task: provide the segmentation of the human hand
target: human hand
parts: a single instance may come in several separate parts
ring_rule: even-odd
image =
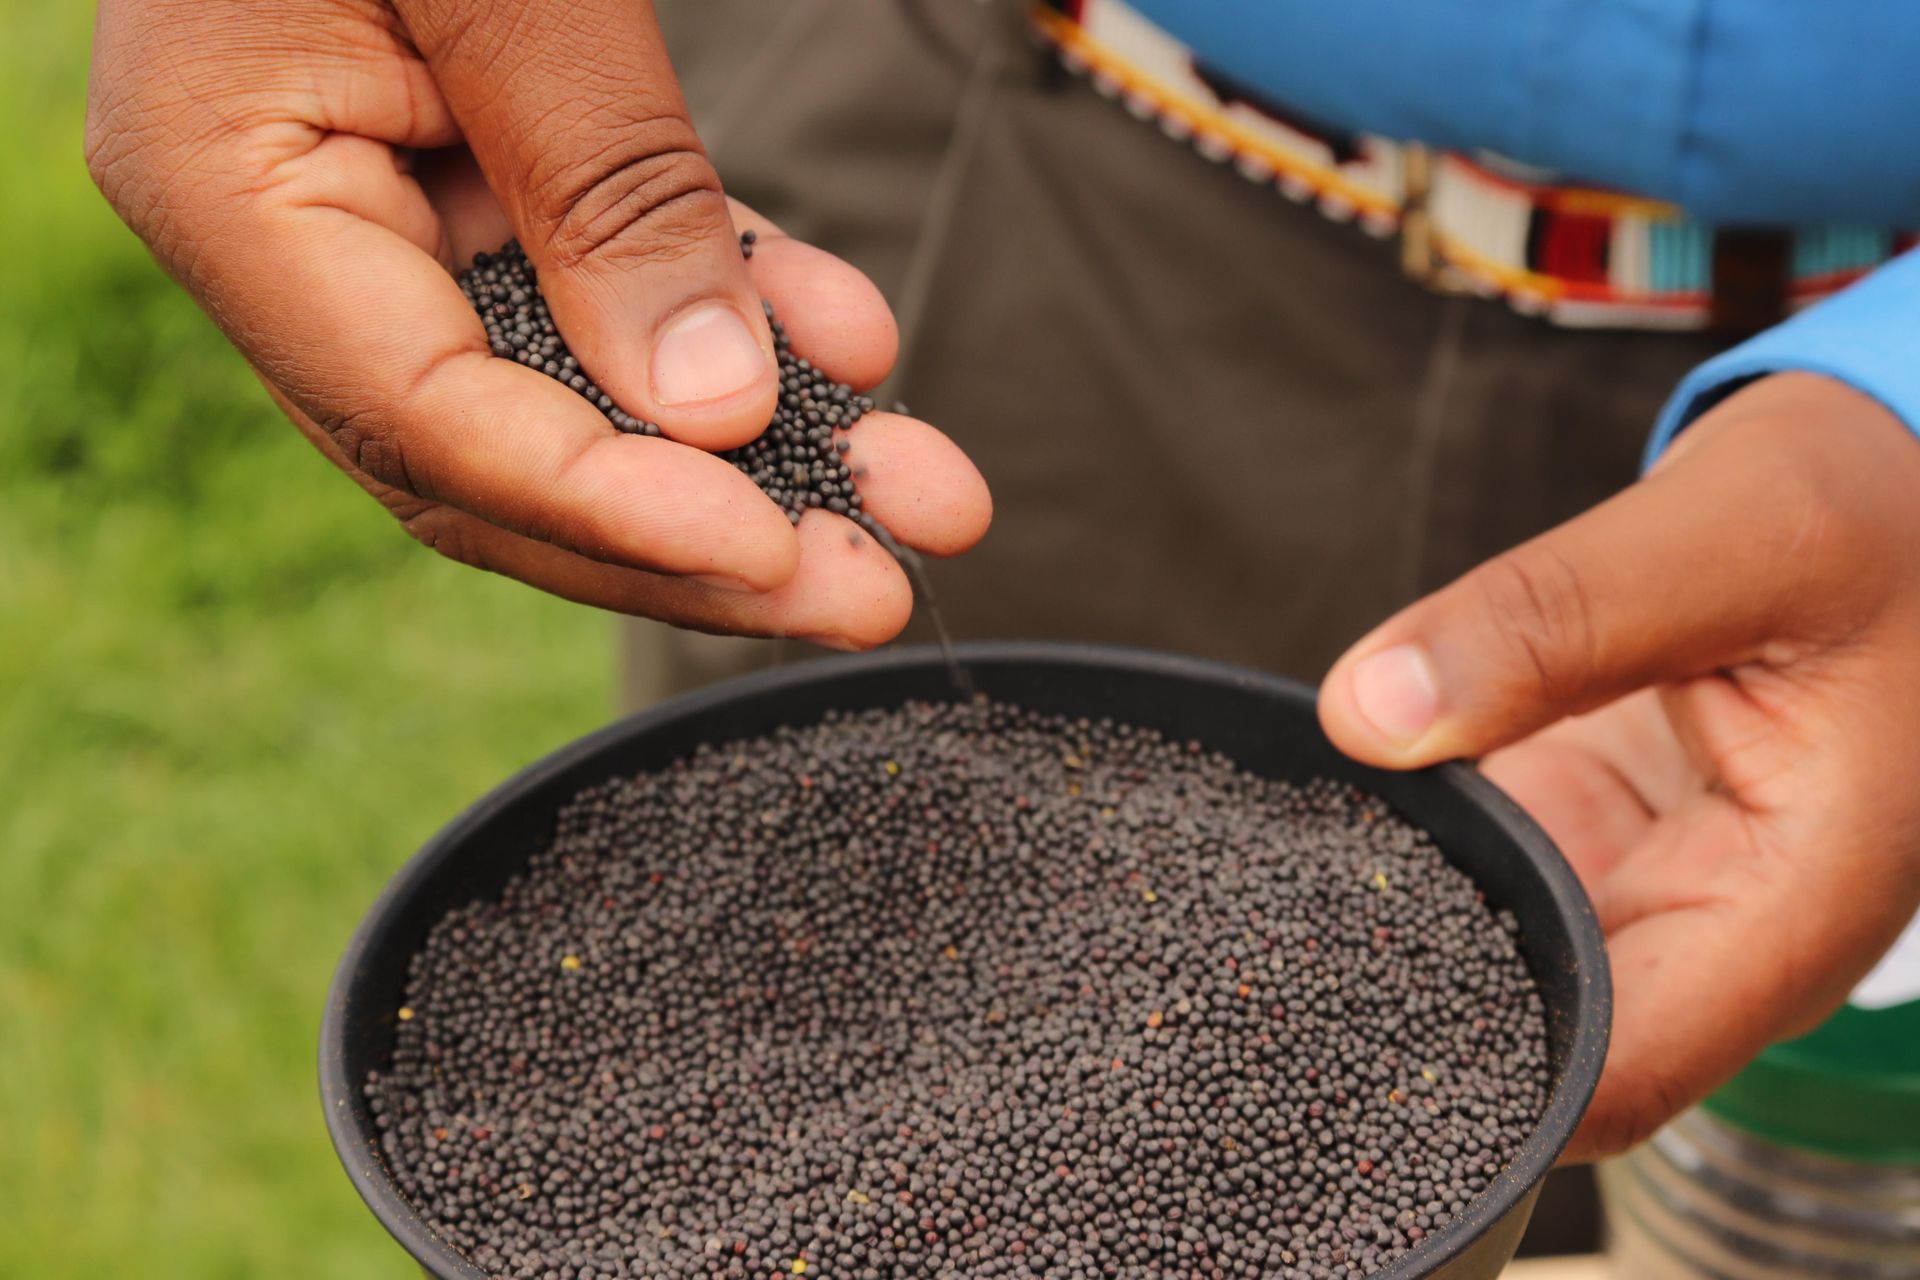
[[[1617,994],[1612,1045],[1598,1093],[1568,1158],[1592,1158],[1624,1150],[1726,1080],[1769,1043],[1817,1025],[1892,942],[1920,901],[1920,567],[1920,444],[1879,403],[1824,377],[1787,373],[1755,382],[1699,418],[1644,481],[1589,513],[1491,562],[1390,620],[1338,660],[1321,692],[1321,720],[1339,747],[1364,761],[1395,768],[1484,755],[1486,771],[1544,824],[1585,880],[1608,938]]]
[[[87,138],[88,166],[110,202],[238,347],[297,426],[421,540],[445,554],[579,601],[709,630],[803,636],[848,649],[882,643],[905,625],[912,593],[895,560],[838,515],[810,511],[797,527],[746,478],[711,452],[753,439],[771,419],[778,394],[773,346],[759,300],[771,300],[798,350],[838,380],[869,388],[891,368],[898,338],[887,306],[859,272],[728,202],[694,133],[649,5],[639,0],[163,0],[102,0],[96,35]],[[865,507],[904,544],[936,555],[963,551],[985,532],[991,504],[977,471],[942,434],[908,418],[874,413],[852,437]],[[510,360],[491,358],[482,327],[455,284],[453,270],[516,234],[535,263],[559,328],[590,376],[632,414],[661,425],[667,439],[620,434],[576,392]],[[752,262],[742,262],[736,230],[761,233]]]

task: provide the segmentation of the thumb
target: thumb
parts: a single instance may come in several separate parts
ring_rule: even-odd
[[[1455,757],[1475,757],[1650,684],[1686,679],[1765,656],[1769,645],[1820,638],[1832,597],[1807,588],[1834,577],[1846,550],[1824,531],[1822,487],[1797,473],[1791,459],[1731,432],[1706,433],[1702,440],[1645,480],[1573,521],[1496,558],[1397,615],[1356,644],[1328,673],[1319,701],[1321,722],[1337,747],[1358,759],[1386,767],[1416,767]]]
[[[533,264],[558,327],[587,374],[627,412],[658,424],[672,438],[712,450],[737,446],[759,435],[775,412],[778,391],[773,339],[745,266],[721,187],[689,118],[652,9],[646,0],[399,0],[397,7]]]

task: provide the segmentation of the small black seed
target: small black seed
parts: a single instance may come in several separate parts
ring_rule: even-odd
[[[981,700],[847,714],[693,754],[659,771],[587,789],[559,813],[554,840],[494,899],[463,906],[436,925],[410,968],[391,1066],[365,1082],[389,1169],[431,1226],[490,1276],[509,1280],[858,1278],[1315,1280],[1368,1275],[1404,1255],[1462,1213],[1538,1123],[1549,1089],[1543,1006],[1517,950],[1513,918],[1493,911],[1424,836],[1348,785],[1289,786],[1252,777],[1205,748],[1111,721],[1065,720]]]
[[[846,438],[835,439],[833,428],[850,429],[870,401],[794,354],[784,326],[775,320],[771,303],[762,302],[775,340],[783,393],[781,405],[767,429],[755,440],[720,455],[751,479],[797,524],[805,511],[822,506],[841,514],[858,505],[843,493],[847,508],[834,508],[830,500],[846,477],[837,472],[840,457],[852,446]],[[544,373],[584,396],[621,433],[659,438],[660,427],[629,415],[581,372],[576,358],[566,349],[539,289],[535,271],[517,242],[510,242],[496,253],[476,255],[473,266],[459,277],[459,285],[481,319],[491,352]],[[742,254],[750,258],[758,236],[750,230],[740,235]],[[797,464],[787,471],[768,465],[777,460]],[[882,543],[893,550],[891,539],[881,536]]]

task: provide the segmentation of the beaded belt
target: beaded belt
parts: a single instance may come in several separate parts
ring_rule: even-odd
[[[1311,121],[1220,74],[1121,0],[1040,0],[1032,6],[1033,23],[1067,68],[1212,161],[1233,164],[1242,175],[1380,238],[1398,236],[1407,273],[1436,289],[1504,298],[1516,310],[1568,327],[1753,331],[1846,286],[1915,243],[1916,235],[1872,228],[1817,227],[1775,231],[1719,228],[1691,219],[1673,204],[1560,180],[1490,154],[1465,154],[1339,130]]]

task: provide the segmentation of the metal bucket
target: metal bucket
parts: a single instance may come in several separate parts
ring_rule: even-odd
[[[1920,1277],[1920,1167],[1879,1165],[1822,1156],[1783,1146],[1732,1127],[1700,1109],[1687,1113],[1634,1152],[1601,1168],[1599,1175],[1608,1213],[1615,1275],[1634,1280],[1913,1280]]]

